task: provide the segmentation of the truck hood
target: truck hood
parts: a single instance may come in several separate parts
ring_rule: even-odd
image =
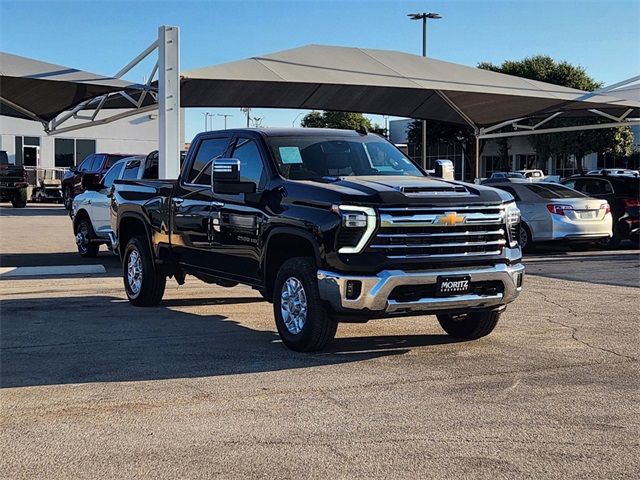
[[[378,205],[382,203],[386,205],[400,205],[411,204],[434,205],[485,204],[497,204],[512,200],[511,196],[506,192],[489,187],[431,177],[391,176],[351,176],[336,178],[326,178],[296,182],[305,184],[314,189],[324,190],[340,197],[339,201],[354,201],[363,204]]]

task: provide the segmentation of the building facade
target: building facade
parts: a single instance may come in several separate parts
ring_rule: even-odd
[[[146,154],[158,148],[158,116],[156,111],[139,114],[106,124],[94,126],[60,134],[48,135],[44,132],[42,124],[32,121],[0,116],[0,150],[6,151],[10,162],[43,169],[66,168],[79,164],[87,155],[98,152],[105,153]],[[97,119],[117,114],[122,111],[112,110],[100,115]],[[78,119],[64,124],[63,127],[81,123],[87,121]],[[182,115],[181,130],[182,143],[184,143],[184,115]]]

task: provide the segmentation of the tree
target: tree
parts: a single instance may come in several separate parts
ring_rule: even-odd
[[[540,157],[545,158],[556,155],[574,155],[578,162],[578,169],[583,172],[582,158],[586,155],[593,152],[610,153],[616,156],[627,156],[633,154],[633,138],[629,127],[619,127],[604,129],[537,135],[528,137],[531,144]],[[506,61],[499,65],[486,62],[481,63],[477,66],[483,69],[582,90],[591,91],[601,88],[604,84],[590,77],[582,67],[573,65],[565,61],[557,62],[547,55],[539,55],[516,61]],[[560,117],[548,123],[545,127],[556,127],[580,125],[594,122],[588,122],[583,118],[564,118]]]
[[[376,124],[372,124],[370,120],[361,113],[330,111],[313,111],[302,117],[301,126],[307,128],[332,128],[354,130],[358,128],[366,128],[368,131],[385,135],[384,128]]]

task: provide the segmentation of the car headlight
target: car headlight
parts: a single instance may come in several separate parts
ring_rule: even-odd
[[[373,208],[367,207],[344,205],[334,205],[331,210],[341,217],[341,224],[338,235],[339,253],[349,254],[358,253],[363,249],[371,237],[376,227],[376,213]]]
[[[507,231],[508,235],[509,247],[513,248],[517,246],[519,238],[520,232],[521,213],[515,203],[511,203],[507,205],[505,213]]]

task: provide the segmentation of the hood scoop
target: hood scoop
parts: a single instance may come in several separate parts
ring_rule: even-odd
[[[403,186],[395,188],[406,196],[426,196],[445,195],[447,196],[452,195],[468,195],[469,191],[464,186],[447,184],[440,185],[422,186]]]

